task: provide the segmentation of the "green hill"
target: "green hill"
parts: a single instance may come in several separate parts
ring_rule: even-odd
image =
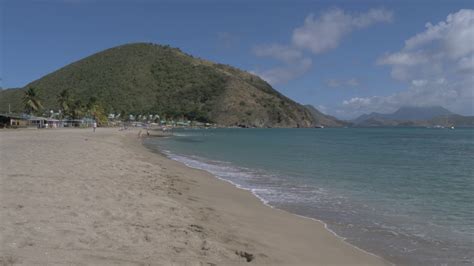
[[[8,89],[0,90],[0,113],[5,113],[9,111],[10,110],[13,112],[19,113],[24,110],[23,109],[22,100],[23,94],[23,90],[19,88],[10,88],[12,89]]]
[[[21,91],[32,86],[37,89],[46,110],[58,110],[57,96],[63,89],[69,89],[74,98],[86,102],[92,97],[96,97],[107,112],[126,114],[158,114],[162,116],[212,122],[227,126],[268,127],[310,127],[317,124],[308,109],[277,92],[267,83],[257,76],[230,66],[215,63],[193,57],[182,52],[178,49],[160,45],[144,43],[138,43],[119,46],[100,52],[66,66],[35,81],[20,89],[4,90],[0,92],[0,112],[7,112],[9,103],[13,111],[22,111]]]

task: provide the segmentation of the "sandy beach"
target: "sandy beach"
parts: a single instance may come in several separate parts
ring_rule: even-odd
[[[99,128],[94,134],[91,129],[21,130],[0,130],[0,220],[0,264],[29,264],[140,265],[325,265],[387,265],[385,261],[351,246],[324,228],[324,224],[266,206],[250,192],[242,190],[203,171],[192,169],[148,150],[142,145],[137,130],[121,131],[115,128]]]

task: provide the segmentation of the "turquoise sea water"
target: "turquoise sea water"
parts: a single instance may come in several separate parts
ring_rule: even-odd
[[[203,169],[242,188],[250,190],[267,204],[301,215],[321,220],[332,230],[352,244],[399,264],[424,265],[461,265],[474,263],[474,129],[378,128],[368,129],[358,128],[335,129],[232,129],[180,130],[171,138],[149,138],[144,144],[151,149],[164,151],[169,157],[196,168]]]

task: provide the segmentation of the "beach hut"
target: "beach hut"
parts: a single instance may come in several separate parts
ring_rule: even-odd
[[[4,127],[13,128],[27,127],[28,125],[28,120],[24,117],[20,115],[10,114],[0,114],[0,128],[6,128]]]
[[[31,116],[28,118],[28,122],[30,126],[33,126],[39,128],[44,128],[48,127],[47,122],[48,118],[42,117]]]

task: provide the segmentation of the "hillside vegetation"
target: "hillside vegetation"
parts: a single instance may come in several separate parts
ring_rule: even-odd
[[[0,113],[4,113],[9,111],[10,110],[13,112],[22,112],[24,109],[22,104],[22,100],[24,93],[23,89],[17,88],[11,88],[13,89],[8,89],[0,90]]]
[[[73,98],[86,103],[93,96],[107,112],[124,114],[156,114],[170,118],[183,118],[205,122],[212,122],[227,126],[264,127],[311,127],[318,123],[308,109],[277,92],[266,82],[257,76],[227,65],[218,64],[188,55],[175,48],[160,45],[144,43],[137,43],[119,46],[95,54],[66,66],[33,82],[20,89],[5,90],[0,92],[0,112],[6,112],[10,103],[13,111],[22,112],[21,91],[33,87],[38,91],[45,109],[59,109],[57,98],[62,91],[69,90]]]

